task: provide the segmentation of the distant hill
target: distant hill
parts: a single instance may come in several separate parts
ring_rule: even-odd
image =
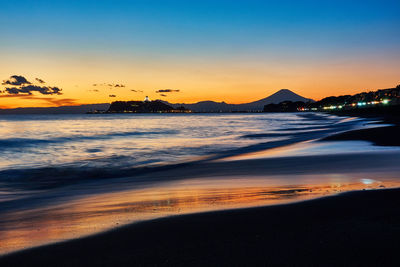
[[[253,102],[241,104],[228,104],[224,102],[204,101],[192,104],[179,103],[173,104],[165,101],[163,102],[167,104],[175,107],[182,106],[195,112],[221,112],[244,111],[262,111],[265,105],[272,104],[276,104],[280,103],[284,101],[290,101],[295,102],[299,101],[306,102],[314,102],[314,100],[303,97],[287,89],[282,89],[277,92],[267,97]]]
[[[358,108],[362,109],[377,106],[400,105],[400,85],[395,86],[397,87],[384,89],[379,89],[375,91],[364,92],[352,95],[331,96],[305,106],[307,108],[322,109],[327,109],[332,110],[337,108],[340,109],[351,109]]]
[[[226,112],[235,111],[235,105],[225,103],[225,102],[204,101],[192,104],[179,103],[175,103],[173,104],[166,101],[162,101],[165,103],[176,108],[182,106],[187,109],[191,110],[195,112]]]
[[[90,111],[99,110],[104,110],[104,111],[109,109],[110,104],[106,103],[102,103],[100,104],[91,104],[75,106],[71,106],[49,107],[37,107],[27,108],[5,109],[0,109],[0,115],[3,114],[83,114]]]

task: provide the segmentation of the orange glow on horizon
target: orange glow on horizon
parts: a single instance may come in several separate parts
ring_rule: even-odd
[[[145,96],[149,96],[151,100],[160,99],[165,100],[171,103],[192,103],[208,100],[233,104],[246,103],[265,98],[283,88],[288,89],[304,97],[319,100],[325,97],[337,95],[352,94],[361,92],[394,87],[400,83],[399,78],[400,61],[389,62],[385,61],[383,66],[378,66],[379,60],[372,59],[335,65],[322,62],[316,62],[305,65],[300,62],[289,63],[281,62],[276,62],[272,65],[255,62],[245,62],[230,60],[223,62],[203,62],[189,61],[185,64],[173,63],[163,61],[151,62],[131,58],[123,59],[111,59],[87,58],[83,61],[77,58],[58,57],[54,55],[44,59],[27,55],[17,62],[7,57],[0,64],[0,82],[12,75],[22,75],[31,81],[38,77],[46,81],[46,85],[56,86],[62,89],[62,95],[42,95],[35,92],[29,97],[7,97],[4,93],[0,94],[0,108],[35,107],[44,107],[104,103],[110,103],[114,101],[143,100]],[[180,91],[167,93],[165,98],[155,91],[169,88]],[[126,87],[94,87],[93,84],[122,84]],[[6,85],[0,85],[1,92],[5,89]],[[49,62],[53,62],[54,66],[49,67]],[[35,66],[31,66],[30,62],[35,62]]]

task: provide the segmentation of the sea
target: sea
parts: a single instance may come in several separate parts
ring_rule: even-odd
[[[397,147],[379,147],[367,142],[355,141],[325,142],[320,140],[327,136],[351,130],[382,126],[381,122],[375,120],[308,112],[304,113],[139,114],[25,115],[0,115],[0,254],[85,236],[112,229],[123,225],[161,217],[197,212],[278,204],[309,199],[347,191],[393,187],[399,186],[398,171],[385,159],[385,171],[379,168],[362,172],[363,166],[374,165],[374,158],[395,158],[400,154]],[[343,168],[325,168],[326,162],[338,160]]]

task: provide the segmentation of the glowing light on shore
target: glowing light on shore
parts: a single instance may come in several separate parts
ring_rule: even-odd
[[[378,181],[371,179],[361,179],[361,182],[366,185],[368,185],[378,182]]]

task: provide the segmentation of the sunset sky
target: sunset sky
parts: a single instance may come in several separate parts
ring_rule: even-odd
[[[355,1],[286,1],[226,0],[178,1],[162,0],[100,1],[76,0],[60,1],[20,0],[10,1],[0,0],[0,91],[0,108],[68,105],[142,99],[147,95],[152,99],[162,99],[172,102],[195,102],[203,100],[225,101],[229,103],[243,103],[263,98],[282,88],[288,88],[303,96],[317,100],[329,95],[352,94],[362,91],[393,87],[400,83],[400,1],[371,0]],[[9,77],[14,75],[25,77],[26,83]]]

